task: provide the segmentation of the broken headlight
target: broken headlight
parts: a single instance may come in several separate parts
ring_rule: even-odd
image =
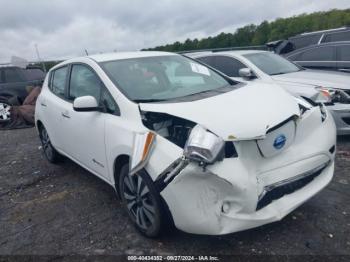
[[[225,143],[224,140],[206,129],[199,125],[196,125],[192,130],[186,143],[184,149],[184,155],[186,158],[206,164],[212,164],[217,161],[224,158],[224,147]]]
[[[343,103],[347,104],[350,103],[350,97],[347,93],[340,89],[330,88],[320,87],[315,88],[320,91],[320,93],[318,97],[316,102],[329,103]]]

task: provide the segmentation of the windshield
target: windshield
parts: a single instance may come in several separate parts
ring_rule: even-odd
[[[231,84],[226,79],[210,69],[187,58],[177,55],[170,55],[168,56],[162,56],[135,58],[111,61],[101,63],[102,67],[111,79],[129,99],[138,102],[147,102],[167,100],[173,99],[216,90]]]
[[[272,53],[266,52],[262,52],[264,53],[259,53],[247,54],[243,56],[247,58],[247,59],[264,72],[269,75],[273,75],[289,73],[296,72],[301,70],[302,69],[288,60],[278,55]]]

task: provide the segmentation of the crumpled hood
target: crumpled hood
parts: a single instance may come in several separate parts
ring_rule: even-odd
[[[308,70],[304,70],[292,73],[285,74],[279,75],[271,76],[275,81],[282,82],[290,82],[294,83],[307,84],[316,86],[337,88],[348,90],[350,89],[350,74],[346,73],[333,71],[317,70],[312,70],[306,69]]]
[[[187,102],[165,103],[141,103],[139,108],[143,111],[158,112],[165,113],[190,120],[203,126],[221,137],[225,140],[239,140],[250,139],[260,137],[265,135],[267,130],[294,115],[299,115],[300,113],[296,99],[281,88],[274,85],[259,83],[250,83],[235,90],[222,94],[194,101]]]

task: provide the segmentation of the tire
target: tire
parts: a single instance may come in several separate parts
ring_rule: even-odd
[[[62,155],[58,153],[51,143],[48,133],[44,126],[43,125],[40,129],[40,139],[42,144],[42,148],[45,156],[47,160],[51,163],[56,164],[62,161]]]
[[[160,235],[165,230],[169,220],[163,207],[160,195],[155,188],[151,179],[146,172],[142,170],[134,175],[129,175],[129,165],[125,164],[121,169],[119,177],[119,190],[122,201],[127,212],[134,225],[144,236],[152,238]]]

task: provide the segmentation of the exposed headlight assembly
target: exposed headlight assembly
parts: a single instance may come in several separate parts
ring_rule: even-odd
[[[349,104],[350,102],[350,97],[347,93],[340,89],[330,88],[331,87],[324,88],[326,87],[317,87],[316,89],[320,91],[319,95],[316,100],[316,102],[327,103],[342,103]]]
[[[196,161],[203,164],[212,164],[215,162],[224,158],[224,147],[225,143],[223,139],[214,134],[203,127],[199,125],[196,125],[191,132],[184,148],[184,156],[190,160]]]

